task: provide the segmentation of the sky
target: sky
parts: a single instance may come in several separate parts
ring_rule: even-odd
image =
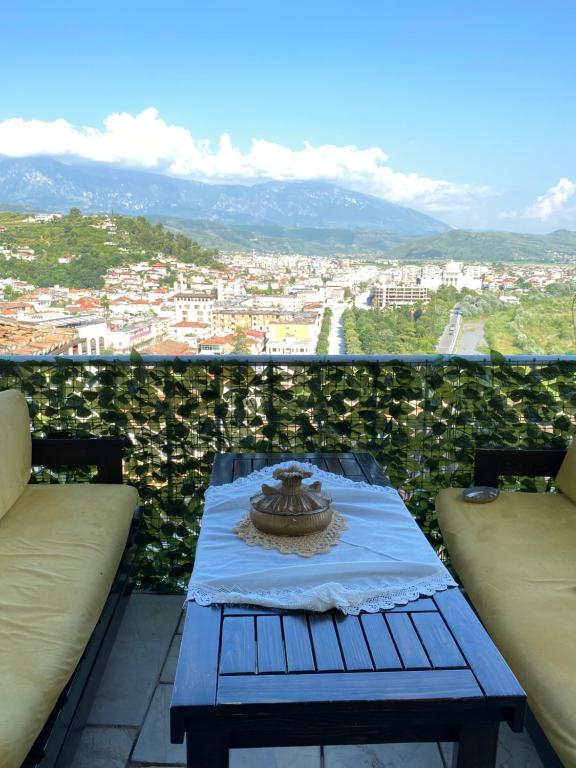
[[[58,0],[10,0],[1,13],[2,63],[0,70],[0,156],[45,155],[111,163],[209,182],[255,183],[271,179],[323,179],[428,213],[456,227],[539,232],[576,227],[576,2],[569,0],[295,0],[285,3],[272,0],[98,0],[97,4]]]

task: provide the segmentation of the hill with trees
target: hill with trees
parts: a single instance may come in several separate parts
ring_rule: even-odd
[[[521,298],[520,304],[508,306],[503,310],[488,317],[484,329],[484,334],[490,348],[495,349],[504,354],[576,354],[576,330],[574,322],[574,294],[572,286],[560,285],[549,285],[545,291],[532,291]]]
[[[220,267],[215,250],[202,247],[184,235],[167,231],[161,224],[153,225],[143,217],[134,218],[119,216],[104,217],[100,215],[83,216],[79,209],[73,207],[68,215],[42,223],[28,221],[31,217],[16,213],[0,213],[0,245],[14,252],[21,248],[34,249],[35,261],[29,261],[0,257],[0,278],[10,277],[27,281],[42,287],[57,285],[73,288],[100,288],[103,284],[103,277],[107,269],[125,264],[155,261],[159,253],[174,256],[180,261],[201,266]],[[61,264],[59,258],[66,255],[73,257],[69,263]]]
[[[410,241],[397,246],[386,252],[385,258],[407,261],[446,261],[450,260],[480,262],[512,262],[525,261],[538,263],[554,261],[576,260],[576,231],[558,230],[546,235],[537,235],[495,231],[489,232],[478,232],[462,230],[453,230],[441,234]]]

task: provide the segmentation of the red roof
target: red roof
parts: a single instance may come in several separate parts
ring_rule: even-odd
[[[192,321],[182,321],[175,324],[174,327],[183,328],[205,328],[209,327],[209,324],[200,322]]]
[[[159,342],[152,345],[143,350],[144,353],[149,354],[159,354],[178,355],[195,353],[196,350],[191,348],[187,343],[175,341],[167,340],[165,341]]]
[[[205,345],[209,344],[212,345],[221,344],[232,343],[235,335],[231,333],[225,336],[213,336],[203,340],[200,344]]]

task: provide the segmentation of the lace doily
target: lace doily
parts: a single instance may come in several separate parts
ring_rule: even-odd
[[[264,533],[256,528],[252,522],[248,513],[237,523],[233,530],[248,546],[259,546],[269,550],[276,550],[283,554],[296,554],[302,557],[310,557],[327,552],[338,543],[342,531],[347,529],[346,519],[334,509],[332,520],[326,529],[322,531],[302,536],[281,536]]]

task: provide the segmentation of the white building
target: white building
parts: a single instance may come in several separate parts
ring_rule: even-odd
[[[174,295],[173,299],[175,311],[176,322],[186,321],[191,322],[199,322],[212,324],[212,315],[214,303],[217,299],[217,290],[212,290],[208,292],[202,291],[183,291]]]

